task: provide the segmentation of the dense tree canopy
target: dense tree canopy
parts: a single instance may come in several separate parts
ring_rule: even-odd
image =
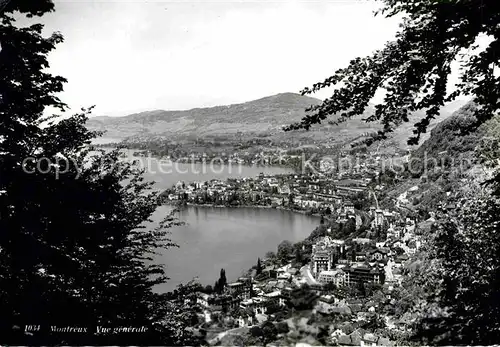
[[[460,203],[456,210],[440,212],[432,233],[433,245],[428,255],[432,260],[432,265],[420,274],[420,281],[425,289],[427,305],[423,309],[416,337],[426,343],[454,345],[458,344],[487,345],[498,343],[500,327],[499,313],[500,293],[500,265],[498,257],[500,246],[498,231],[500,202],[498,198],[492,198],[479,193],[465,199]],[[435,310],[438,303],[439,310]]]
[[[167,237],[165,229],[178,222],[169,215],[160,225],[150,227],[150,217],[161,202],[158,193],[151,190],[151,184],[143,181],[142,172],[130,163],[121,161],[119,151],[92,153],[89,143],[97,134],[86,130],[85,123],[90,109],[65,119],[44,118],[43,113],[48,106],[64,111],[66,107],[55,95],[62,90],[65,79],[47,72],[47,55],[63,37],[57,33],[48,38],[42,36],[43,25],[37,24],[20,28],[13,16],[41,16],[55,9],[50,0],[33,1],[9,1],[0,15],[0,278],[0,342],[10,344],[93,344],[182,344],[185,337],[170,334],[172,327],[185,328],[184,321],[171,313],[172,309],[163,298],[152,291],[153,286],[167,279],[163,267],[151,263],[152,255],[157,248],[174,246]],[[96,327],[147,327],[146,333],[97,334]],[[50,326],[87,328],[87,333],[62,334],[51,330]],[[25,325],[40,325],[40,331],[26,332]]]
[[[491,118],[499,109],[500,81],[499,67],[500,35],[500,2],[494,0],[382,0],[383,6],[379,13],[388,17],[399,15],[404,16],[401,28],[395,40],[387,43],[385,47],[369,56],[352,60],[349,65],[336,71],[334,75],[302,91],[303,95],[313,93],[328,87],[335,87],[332,96],[319,105],[310,107],[310,113],[299,123],[288,126],[284,130],[306,129],[325,120],[330,115],[338,116],[331,122],[338,124],[354,116],[363,114],[377,91],[385,91],[385,96],[382,102],[375,106],[375,111],[365,120],[382,122],[384,128],[368,141],[385,138],[387,133],[392,131],[403,122],[409,122],[409,115],[418,110],[425,110],[426,116],[415,124],[414,136],[409,139],[408,144],[417,144],[421,134],[425,132],[431,120],[439,114],[440,108],[445,102],[454,100],[460,95],[471,97],[478,106],[475,113],[478,125]],[[446,88],[452,69],[451,64],[456,61],[460,63],[461,69],[460,81],[452,91]],[[486,36],[489,42],[479,54],[473,54],[480,36]]]
[[[277,256],[279,260],[283,263],[287,263],[289,259],[293,254],[293,245],[290,241],[286,240],[284,240],[278,245],[277,250]]]

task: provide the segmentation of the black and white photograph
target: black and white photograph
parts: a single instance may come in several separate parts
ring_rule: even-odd
[[[0,0],[0,346],[489,346],[500,345],[500,0]]]

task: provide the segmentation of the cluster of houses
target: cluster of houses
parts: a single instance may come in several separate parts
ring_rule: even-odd
[[[267,320],[268,309],[271,307],[278,309],[285,306],[295,288],[291,282],[292,277],[298,273],[297,270],[288,265],[280,268],[276,268],[272,266],[265,268],[258,280],[246,277],[241,277],[235,282],[227,284],[223,294],[209,294],[201,292],[197,292],[197,303],[205,309],[205,318],[206,322],[210,322],[212,313],[217,312],[232,312],[240,327],[251,326],[260,322]]]
[[[279,149],[256,152],[245,151],[228,153],[223,153],[215,152],[207,154],[208,153],[191,153],[190,155],[176,156],[176,162],[193,163],[220,164],[225,163],[243,165],[288,165],[292,160],[301,160],[301,155],[286,153],[283,149],[277,148]],[[169,156],[165,156],[165,159],[174,159]]]
[[[189,183],[179,182],[170,189],[164,192],[164,196],[170,201],[184,201],[188,203],[199,204],[223,205],[230,203],[241,205],[259,205],[273,207],[281,207],[306,210],[313,209],[328,214],[336,213],[342,215],[342,218],[354,217],[354,206],[350,201],[353,196],[367,192],[369,184],[373,179],[369,177],[353,176],[349,179],[342,179],[331,177],[322,177],[318,174],[289,174],[268,176],[261,174],[254,178],[243,178],[229,179],[225,181],[215,179],[210,181]]]
[[[326,236],[313,246],[313,251],[311,265],[311,270],[314,277],[321,283],[332,283],[337,286],[352,285],[359,283],[366,283],[383,284],[386,278],[384,267],[386,266],[383,262],[387,260],[388,251],[386,248],[372,249],[363,254],[361,260],[356,250],[355,246],[351,246],[352,250],[352,258],[348,255],[349,249],[343,240],[336,240]]]
[[[337,345],[352,346],[366,346],[389,345],[390,339],[373,331],[366,331],[362,328],[371,320],[378,317],[385,320],[388,328],[403,332],[406,326],[403,318],[393,321],[381,311],[381,307],[387,305],[397,306],[397,300],[393,293],[394,289],[401,284],[403,269],[410,257],[421,246],[414,219],[404,218],[399,213],[371,208],[369,212],[373,215],[372,227],[382,227],[387,236],[385,240],[377,242],[369,238],[336,239],[329,236],[323,236],[313,245],[310,263],[300,269],[292,267],[292,260],[287,265],[279,267],[266,262],[259,275],[252,277],[240,277],[237,281],[226,285],[223,294],[197,293],[197,303],[204,308],[205,322],[210,323],[215,312],[222,312],[224,317],[229,317],[241,328],[248,328],[262,323],[285,308],[295,295],[302,295],[301,288],[305,283],[309,284],[311,299],[314,303],[312,312],[316,314],[339,317],[344,317],[345,321],[341,325],[347,327],[329,333]],[[332,283],[337,289],[355,287],[361,283],[373,283],[379,286],[382,297],[380,302],[370,298],[352,299],[336,290],[332,292]]]
[[[327,294],[328,288],[327,284],[331,283],[337,287],[355,286],[361,283],[371,283],[380,285],[386,288],[399,285],[402,280],[402,268],[411,255],[419,248],[421,242],[415,234],[415,221],[408,219],[402,222],[397,218],[394,223],[391,222],[387,230],[387,239],[382,242],[376,242],[367,238],[355,238],[351,240],[340,240],[325,236],[319,239],[313,246],[310,265],[301,270],[293,268],[291,263],[281,267],[270,265],[262,269],[261,273],[254,277],[241,277],[235,282],[227,284],[223,294],[209,294],[201,292],[197,293],[197,302],[206,310],[205,321],[210,322],[212,312],[232,312],[240,327],[247,327],[266,320],[271,306],[275,310],[285,306],[295,290],[299,290],[303,283],[308,283],[313,291],[318,294],[322,307],[330,308],[339,306],[339,299]],[[308,276],[300,270],[308,271],[314,281],[307,281]],[[383,214],[387,215],[385,210]]]
[[[371,212],[373,217],[372,228],[382,228],[386,235],[386,239],[380,243],[368,238],[355,238],[346,244],[346,240],[333,239],[328,236],[321,238],[312,248],[310,268],[312,275],[319,283],[332,283],[338,286],[351,285],[363,283],[383,284],[387,282],[392,284],[401,282],[401,269],[403,265],[418,249],[421,245],[421,240],[415,232],[416,226],[415,220],[408,218],[404,221],[398,212],[390,212],[372,208]]]

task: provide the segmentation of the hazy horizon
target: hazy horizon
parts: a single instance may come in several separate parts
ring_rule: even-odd
[[[60,30],[65,39],[49,56],[50,71],[69,79],[60,98],[75,110],[95,104],[94,116],[119,116],[150,110],[183,110],[241,103],[284,92],[298,93],[305,87],[324,79],[356,57],[370,55],[374,50],[382,48],[386,41],[393,39],[400,20],[373,16],[373,12],[379,5],[374,1],[278,1],[268,2],[246,1],[202,1],[192,2],[166,1],[140,2],[55,0],[56,12],[26,22],[36,21],[45,24],[45,34]],[[329,96],[328,90],[311,96],[321,99]]]

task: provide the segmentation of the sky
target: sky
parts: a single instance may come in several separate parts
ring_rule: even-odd
[[[45,33],[60,31],[66,39],[49,55],[50,71],[69,79],[60,98],[74,110],[95,104],[94,115],[121,116],[140,111],[161,109],[176,110],[238,103],[284,92],[296,92],[331,75],[336,69],[344,67],[354,58],[368,55],[394,37],[398,29],[399,19],[388,19],[372,14],[379,4],[370,0],[268,1],[97,1],[55,0],[56,11],[38,20],[45,24]],[[323,99],[328,96],[327,92],[313,96]]]

